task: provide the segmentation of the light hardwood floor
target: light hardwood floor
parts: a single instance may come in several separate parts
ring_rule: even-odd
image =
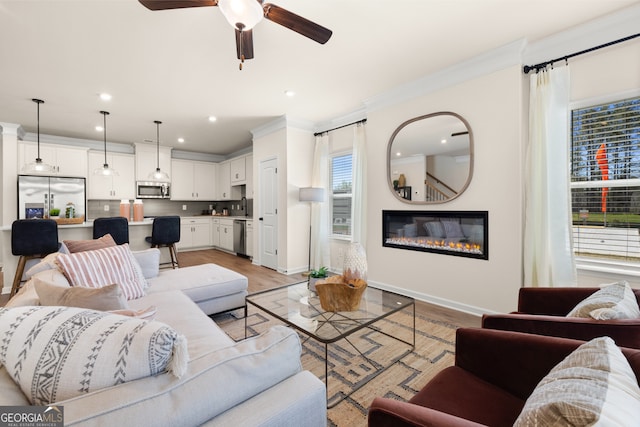
[[[249,294],[259,291],[306,280],[301,274],[285,275],[265,267],[253,265],[249,259],[235,256],[218,250],[211,249],[198,251],[182,252],[178,254],[178,259],[182,267],[210,262],[226,267],[247,276]],[[463,327],[479,327],[481,323],[480,317],[423,302],[416,301],[416,314],[427,314],[440,320]]]
[[[238,272],[248,277],[248,292],[252,293],[305,280],[307,279],[300,274],[284,275],[265,267],[253,265],[249,259],[233,255],[213,249],[180,252],[177,257],[181,267],[210,263],[214,263]],[[416,301],[416,313],[428,315],[443,321],[463,327],[479,327],[481,323],[479,317],[424,302]],[[0,295],[0,306],[4,305],[8,299],[8,295]],[[0,274],[0,289],[3,282],[3,274]],[[7,280],[14,280],[12,276]]]

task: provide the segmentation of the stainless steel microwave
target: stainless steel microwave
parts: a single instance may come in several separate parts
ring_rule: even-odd
[[[166,199],[170,198],[170,183],[164,182],[142,181],[137,181],[136,186],[136,197],[141,199],[148,198],[155,198]]]

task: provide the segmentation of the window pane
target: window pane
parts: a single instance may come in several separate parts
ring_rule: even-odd
[[[611,103],[593,106],[572,111],[571,180],[574,250],[577,255],[640,262],[640,97]]]
[[[332,160],[332,234],[338,235],[351,236],[351,213],[352,171],[352,154],[333,157]]]

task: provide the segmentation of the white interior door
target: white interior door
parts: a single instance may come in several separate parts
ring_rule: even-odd
[[[259,216],[261,248],[261,252],[260,261],[263,266],[276,270],[278,265],[277,252],[278,245],[277,208],[277,159],[272,159],[260,162],[260,191]]]

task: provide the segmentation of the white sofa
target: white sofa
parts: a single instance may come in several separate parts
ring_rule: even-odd
[[[215,298],[208,298],[202,283],[197,279],[217,274],[219,278],[234,278],[230,271],[214,265],[183,268],[157,273],[157,269],[144,258],[149,252],[133,253],[141,265],[149,286],[144,297],[127,302],[132,310],[141,310],[153,305],[157,307],[156,320],[167,324],[187,337],[189,360],[186,374],[179,379],[167,373],[123,383],[55,403],[64,407],[65,426],[111,426],[115,425],[184,426],[326,426],[326,390],[324,384],[310,372],[302,370],[300,359],[301,347],[297,334],[289,328],[277,326],[259,336],[236,343],[223,332],[192,299],[214,311],[225,305],[216,305]],[[0,370],[0,405],[29,405],[28,399],[2,366]],[[37,305],[37,297],[32,282],[28,282],[18,295],[7,306]],[[69,286],[65,276],[56,269],[45,269],[34,276],[56,286]],[[239,307],[233,300],[228,308]],[[227,286],[222,279],[222,287]]]

